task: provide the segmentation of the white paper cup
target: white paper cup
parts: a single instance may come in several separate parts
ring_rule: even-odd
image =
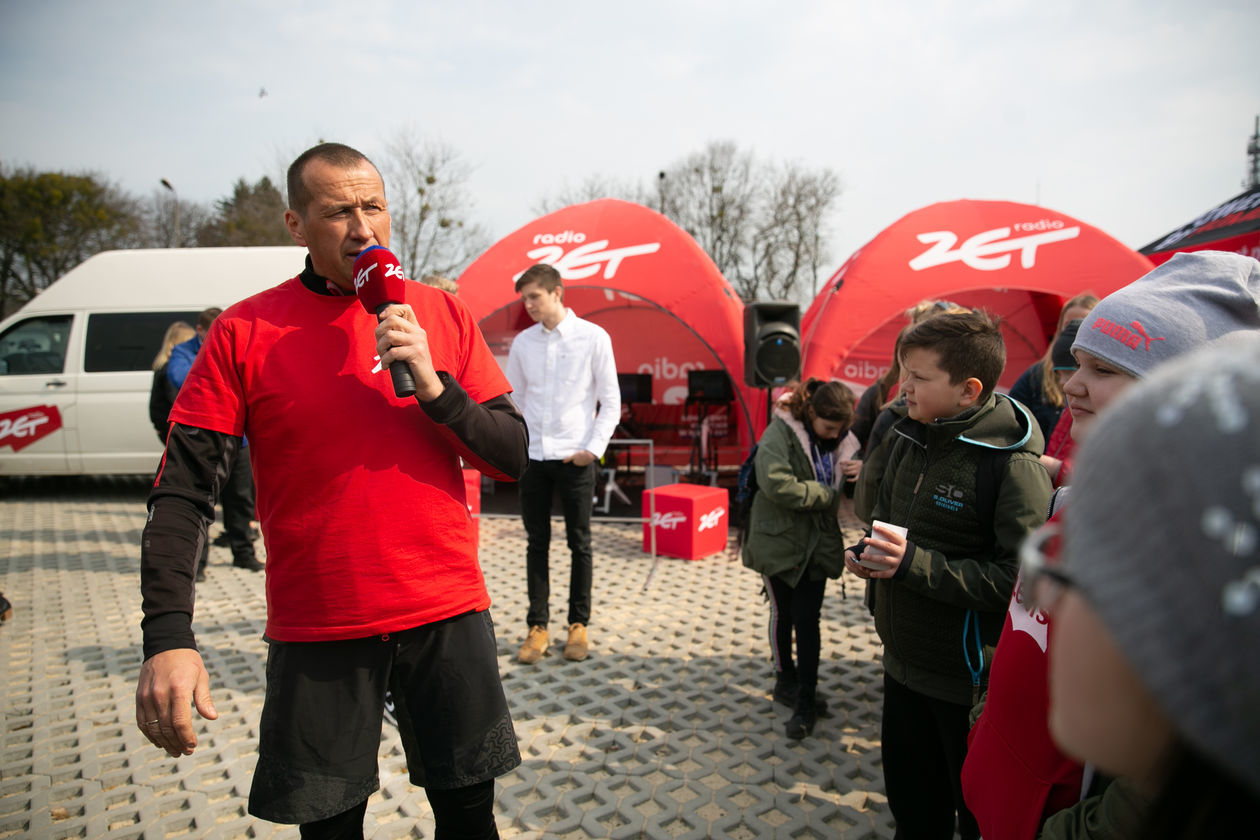
[[[877,520],[873,520],[872,525],[872,539],[885,539],[886,535],[879,531],[892,531],[905,538],[908,534],[908,528]],[[866,561],[866,558],[882,557],[887,556],[885,552],[873,546],[868,544],[857,562],[866,568],[874,570],[884,570],[888,566]]]

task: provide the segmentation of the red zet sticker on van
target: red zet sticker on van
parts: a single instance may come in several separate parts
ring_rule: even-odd
[[[57,406],[44,405],[25,408],[10,412],[0,414],[0,447],[9,446],[16,452],[36,442],[62,427],[62,420]]]

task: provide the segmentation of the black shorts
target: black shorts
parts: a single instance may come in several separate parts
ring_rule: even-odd
[[[284,643],[269,640],[266,695],[261,718],[259,752],[249,800],[249,814],[277,823],[307,823],[334,816],[360,803],[379,787],[378,762],[385,692],[390,689],[412,784],[439,790],[460,788],[506,774],[521,763],[518,746],[499,675],[493,623],[487,610],[391,634],[343,641]]]

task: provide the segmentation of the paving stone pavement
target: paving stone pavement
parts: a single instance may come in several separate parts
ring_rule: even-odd
[[[760,580],[728,553],[693,562],[661,558],[646,587],[653,563],[641,549],[641,525],[601,522],[594,525],[595,577],[590,659],[575,664],[560,657],[563,628],[554,622],[552,650],[537,666],[519,665],[514,656],[525,630],[524,531],[514,517],[481,520],[481,559],[494,603],[501,671],[525,762],[498,782],[497,815],[503,838],[892,838],[879,761],[880,649],[857,581],[830,583],[823,611],[820,687],[832,710],[808,739],[793,743],[782,735],[790,710],[769,700],[772,677]],[[138,558],[146,482],[126,479],[0,481],[0,587],[17,609],[0,632],[0,838],[298,838],[297,828],[259,821],[245,813],[264,687],[264,575],[232,568],[229,550],[212,547],[208,581],[198,587],[195,627],[211,677],[218,721],[197,721],[199,745],[194,756],[173,760],[148,744],[135,727],[133,698],[140,661]],[[398,734],[387,725],[380,747],[381,790],[371,797],[364,829],[366,838],[433,837],[432,813],[421,790],[410,787]],[[552,614],[564,615],[569,562],[561,524],[553,529]]]

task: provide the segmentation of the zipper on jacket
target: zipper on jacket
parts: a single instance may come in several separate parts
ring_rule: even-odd
[[[920,466],[920,471],[912,492],[910,503],[906,512],[906,522],[912,521],[917,508],[919,493],[931,462],[926,447],[920,447],[921,451],[922,462]]]

